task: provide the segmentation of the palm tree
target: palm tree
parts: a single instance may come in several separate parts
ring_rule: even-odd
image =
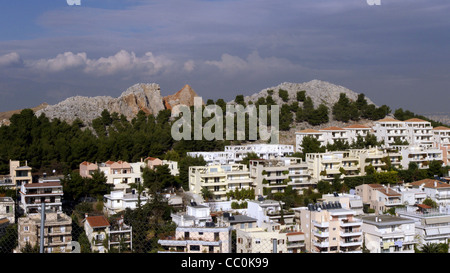
[[[442,252],[439,250],[441,250],[438,244],[434,243],[427,243],[423,245],[422,246],[420,250],[421,253],[438,253]]]

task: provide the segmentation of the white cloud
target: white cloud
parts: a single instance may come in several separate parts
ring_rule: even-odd
[[[31,68],[39,71],[56,72],[79,68],[84,72],[101,76],[106,75],[113,75],[118,73],[129,72],[147,75],[153,75],[161,71],[166,68],[170,67],[174,63],[170,59],[163,56],[156,56],[150,52],[145,53],[142,57],[137,57],[134,52],[128,52],[124,50],[121,50],[114,55],[106,57],[101,57],[97,59],[88,59],[86,52],[78,53],[66,52],[63,54],[58,54],[55,58],[47,59],[42,59],[35,61],[30,61],[26,64]]]
[[[55,58],[47,59],[42,59],[35,61],[31,61],[27,62],[27,65],[32,68],[41,71],[58,72],[74,68],[81,67],[85,66],[87,61],[87,57],[86,53],[79,53],[75,54],[71,52],[66,52],[62,54],[58,54]]]
[[[10,53],[0,56],[0,67],[3,67],[8,66],[21,64],[22,62],[21,58],[19,54],[15,52],[11,52],[13,53]]]
[[[190,72],[194,70],[195,66],[195,62],[193,60],[189,60],[184,63],[184,67],[183,67],[185,71]]]
[[[276,70],[281,70],[297,68],[296,69],[302,68],[301,66],[293,64],[289,60],[281,58],[274,57],[270,57],[264,58],[260,56],[258,52],[255,51],[248,55],[246,59],[243,59],[237,56],[233,56],[228,54],[223,54],[220,61],[205,61],[205,64],[211,65],[215,66],[221,70],[228,73],[238,73],[243,71],[264,72],[268,72]]]

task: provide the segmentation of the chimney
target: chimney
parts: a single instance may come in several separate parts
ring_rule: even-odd
[[[87,212],[86,214],[85,212],[85,218],[89,217],[88,216]]]

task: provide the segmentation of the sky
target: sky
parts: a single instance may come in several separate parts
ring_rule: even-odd
[[[450,96],[450,0],[380,0],[380,5],[369,5],[370,0],[160,0],[80,0],[81,5],[69,5],[67,0],[22,0],[18,1],[3,1],[0,10],[0,112],[37,106],[44,102],[55,104],[71,96],[108,96],[117,97],[129,87],[137,83],[158,83],[163,96],[175,93],[188,83],[204,100],[224,98],[227,102],[239,94],[250,95],[285,82],[300,83],[317,79],[344,86],[358,93],[363,93],[378,105],[386,104],[393,109],[403,108],[418,113],[450,112],[448,104]]]

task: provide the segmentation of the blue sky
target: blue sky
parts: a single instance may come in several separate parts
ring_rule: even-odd
[[[203,98],[232,100],[238,94],[250,95],[262,89],[275,86],[283,82],[302,82],[318,79],[341,85],[370,97],[377,105],[388,104],[392,109],[403,108],[419,113],[448,112],[450,69],[450,3],[446,0],[381,0],[380,6],[369,6],[365,0],[282,0],[167,0],[163,1],[115,0],[81,0],[81,6],[68,6],[65,0],[25,0],[3,2],[0,15],[0,112],[34,106],[44,102],[54,104],[71,96],[118,96],[130,86],[139,82],[160,83],[162,95],[172,94],[188,83]]]

